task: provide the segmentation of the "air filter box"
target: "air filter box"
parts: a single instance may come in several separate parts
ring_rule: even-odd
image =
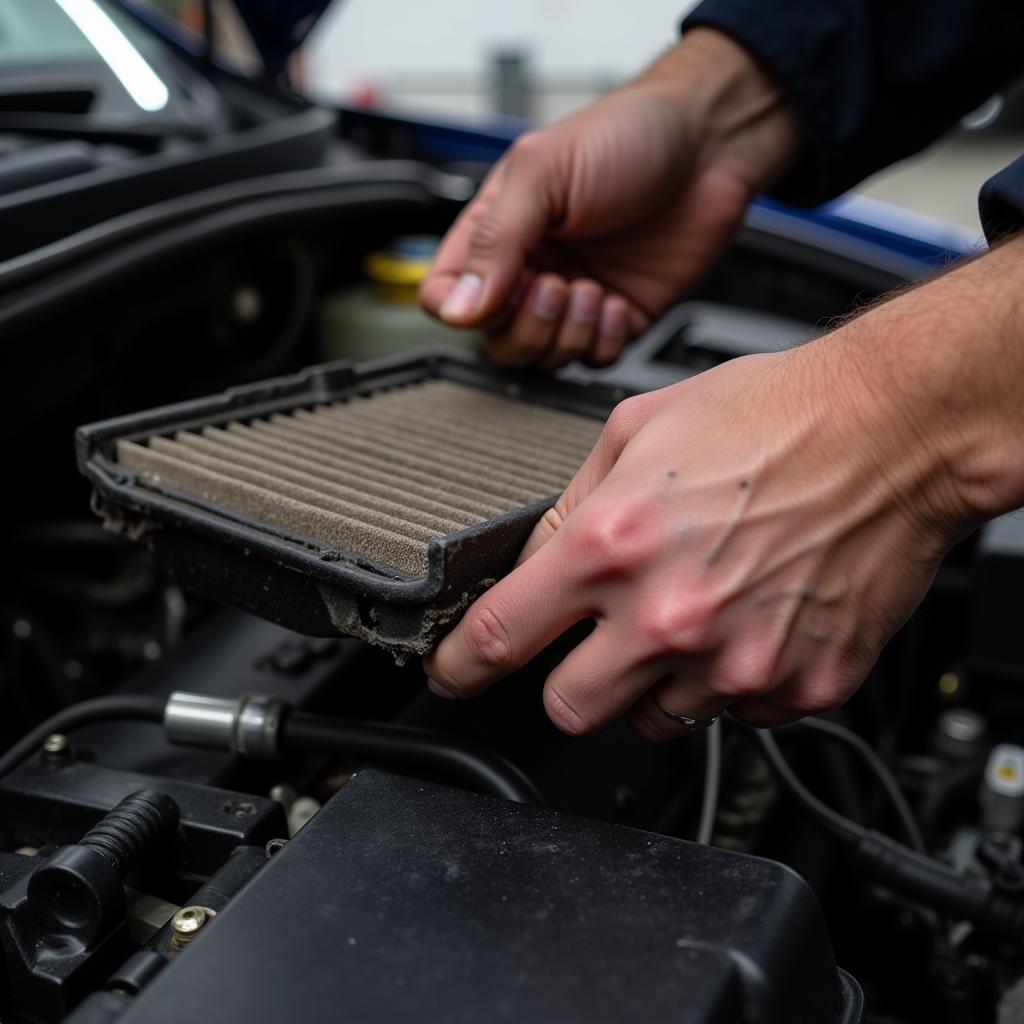
[[[503,373],[470,355],[443,353],[391,359],[361,366],[333,364],[206,398],[81,428],[78,433],[78,465],[94,486],[94,506],[109,528],[147,544],[163,567],[185,587],[310,635],[361,637],[403,655],[426,652],[474,598],[509,570],[535,522],[570,480],[599,435],[605,416],[622,394],[602,385],[574,384],[531,375]]]

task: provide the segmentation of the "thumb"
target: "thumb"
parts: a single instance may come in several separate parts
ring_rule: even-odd
[[[464,326],[478,323],[496,314],[515,292],[529,255],[540,242],[551,225],[560,219],[565,201],[555,144],[546,132],[522,136],[499,166],[439,254],[438,263],[457,274],[457,280],[440,305],[439,317],[453,325]],[[447,253],[442,250],[450,245],[455,251]]]

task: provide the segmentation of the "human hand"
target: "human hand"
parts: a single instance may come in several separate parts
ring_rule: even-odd
[[[579,358],[598,366],[612,363],[629,340],[706,272],[737,229],[749,200],[787,169],[799,150],[798,120],[772,80],[738,44],[712,29],[693,29],[642,77],[555,125],[520,137],[496,167],[447,235],[420,293],[425,309],[452,325],[485,329],[490,357],[502,364],[553,369]]]
[[[770,726],[839,705],[854,691],[888,639],[921,600],[943,554],[961,536],[987,518],[1024,504],[1024,471],[1018,445],[1024,426],[1024,347],[1018,321],[998,316],[999,303],[1014,303],[1023,252],[1010,247],[881,307],[825,338],[789,352],[740,358],[675,386],[625,401],[615,410],[592,454],[529,540],[517,568],[479,599],[424,664],[436,693],[468,697],[523,665],[573,624],[591,617],[597,626],[548,678],[543,699],[550,718],[564,731],[579,735],[626,714],[645,739],[667,739],[686,731],[662,712],[709,718],[727,708],[751,725]],[[1001,261],[1003,278],[996,286],[983,270]]]

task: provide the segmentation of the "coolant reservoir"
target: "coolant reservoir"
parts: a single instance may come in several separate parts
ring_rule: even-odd
[[[449,328],[428,315],[418,306],[418,287],[426,276],[439,243],[437,238],[430,236],[405,236],[397,239],[386,248],[372,252],[365,262],[367,279],[326,300],[321,311],[322,355],[329,360],[342,359],[365,360],[417,349],[441,347],[476,350],[482,349],[482,337],[475,332]]]

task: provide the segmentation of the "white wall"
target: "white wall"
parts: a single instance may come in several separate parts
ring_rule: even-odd
[[[683,0],[376,0],[339,0],[324,17],[305,49],[305,76],[310,94],[327,100],[344,101],[367,82],[375,85],[389,104],[472,116],[488,112],[490,104],[487,88],[488,60],[498,50],[512,48],[528,51],[535,82],[544,95],[538,113],[543,120],[586,101],[591,95],[635,73],[673,41],[681,14],[693,3]]]

